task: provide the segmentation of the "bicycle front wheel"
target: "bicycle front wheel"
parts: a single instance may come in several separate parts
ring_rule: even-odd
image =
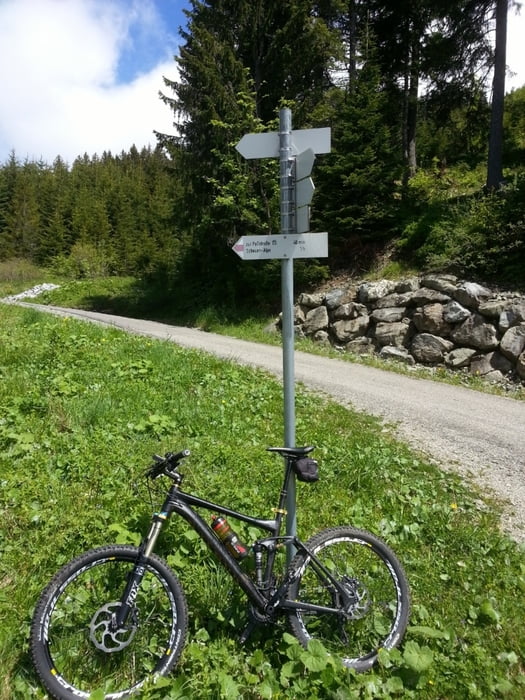
[[[299,608],[288,615],[292,632],[305,648],[311,639],[320,640],[329,653],[339,657],[345,666],[361,671],[367,670],[375,663],[380,648],[392,648],[399,644],[407,627],[410,603],[409,587],[403,568],[390,548],[380,539],[368,532],[348,527],[340,527],[325,530],[312,537],[306,544],[306,548],[315,558],[304,552],[297,553],[290,565],[291,584],[288,591],[288,598],[299,603],[331,608],[333,612]]]
[[[140,588],[132,593],[134,600],[126,625],[116,630],[113,624],[130,573],[134,568],[138,555],[137,547],[114,545],[92,550],[76,558],[60,570],[43,592],[36,606],[31,629],[31,652],[35,667],[46,689],[58,700],[87,699],[93,691],[101,689],[109,699],[123,699],[142,688],[148,679],[167,674],[178,660],[184,644],[187,626],[187,606],[180,584],[165,562],[154,554],[149,558]]]

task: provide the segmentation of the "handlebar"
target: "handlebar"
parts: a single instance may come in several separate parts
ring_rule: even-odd
[[[191,454],[189,450],[185,449],[176,453],[170,452],[166,453],[164,457],[157,455],[152,455],[155,463],[148,468],[146,475],[148,478],[155,479],[162,475],[169,475],[169,473],[175,471],[183,459],[188,457]]]

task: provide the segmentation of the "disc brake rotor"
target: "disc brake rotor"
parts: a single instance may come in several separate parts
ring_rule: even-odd
[[[341,582],[345,592],[344,599],[344,610],[346,615],[350,618],[355,620],[363,618],[368,612],[370,605],[370,599],[366,587],[356,579],[344,576]]]
[[[90,623],[90,638],[97,649],[109,653],[120,651],[129,645],[135,635],[137,629],[136,610],[132,611],[132,620],[131,624],[120,628],[116,628],[115,620],[117,611],[120,607],[120,602],[116,602],[106,604],[97,610]]]

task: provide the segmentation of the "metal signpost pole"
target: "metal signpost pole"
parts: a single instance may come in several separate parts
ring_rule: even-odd
[[[324,257],[328,255],[327,233],[310,233],[309,206],[314,189],[310,174],[316,153],[330,153],[330,128],[321,128],[292,131],[291,109],[280,109],[279,133],[271,132],[245,134],[236,145],[237,150],[244,158],[251,159],[280,157],[280,199],[281,231],[279,235],[241,236],[233,246],[233,251],[243,260],[281,259],[283,371],[284,417],[285,447],[295,447],[295,404],[293,258]],[[295,475],[292,475],[287,496],[286,534],[293,537],[296,533],[296,492]],[[291,543],[287,549],[288,563],[296,551]]]
[[[282,324],[283,360],[284,427],[285,447],[295,447],[295,391],[294,358],[293,269],[293,257],[281,261]],[[292,136],[291,109],[280,109],[279,146],[280,172],[280,218],[282,235],[291,235],[295,233],[294,209],[294,184],[292,172]],[[296,533],[296,492],[295,475],[292,475],[289,484],[287,500],[286,534],[293,537]],[[291,544],[287,551],[289,562],[296,550]]]

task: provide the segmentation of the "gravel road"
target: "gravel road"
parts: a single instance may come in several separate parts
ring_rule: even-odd
[[[335,359],[326,358],[295,351],[295,378],[307,386],[326,393],[342,404],[381,418],[392,427],[395,433],[444,468],[454,470],[477,483],[506,503],[502,527],[518,541],[525,542],[525,402],[478,392],[464,388],[406,376]],[[202,350],[232,361],[265,369],[278,376],[282,376],[282,348],[243,341],[199,330],[93,312],[21,303],[46,312],[83,319],[120,328],[127,331],[171,341],[181,346]]]

